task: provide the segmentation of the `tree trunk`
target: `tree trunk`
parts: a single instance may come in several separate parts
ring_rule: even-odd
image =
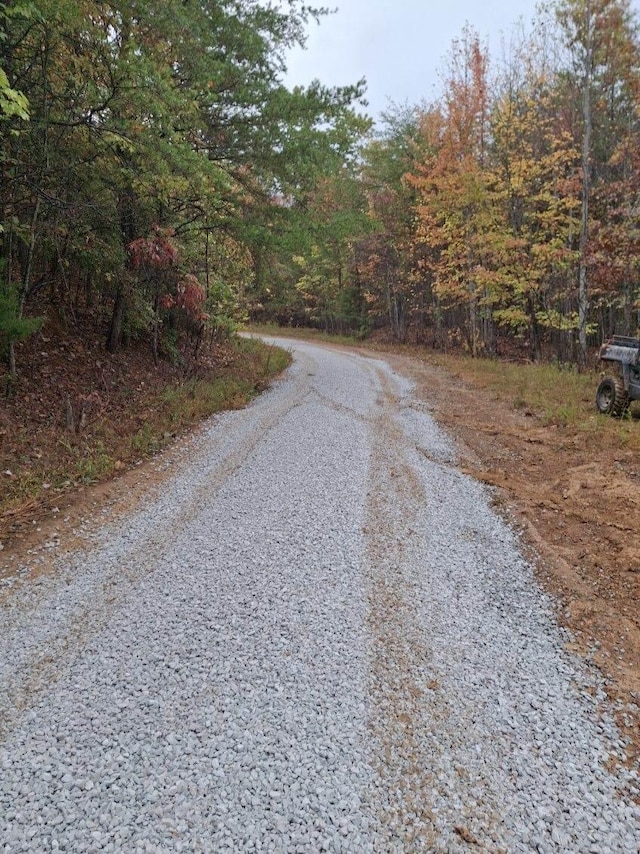
[[[31,279],[33,268],[33,264],[35,253],[36,237],[41,201],[40,197],[38,196],[35,203],[31,223],[29,243],[27,251],[20,292],[18,301],[17,316],[18,320],[22,319],[31,284]],[[15,342],[10,339],[8,347],[8,360],[9,374],[11,379],[15,379],[17,375],[17,370],[15,348]]]
[[[531,361],[538,362],[541,357],[541,343],[540,326],[537,318],[535,296],[530,292],[527,297],[527,307],[529,319],[529,353]]]
[[[106,348],[109,352],[113,353],[117,351],[121,343],[125,308],[125,296],[122,287],[119,287],[116,296],[113,309],[111,321],[106,343]]]
[[[477,300],[474,287],[472,285],[472,291],[469,305],[470,321],[470,337],[471,353],[473,358],[477,357],[478,345],[478,311]]]
[[[579,251],[578,314],[578,328],[579,360],[581,365],[585,365],[587,360],[587,328],[589,304],[588,297],[588,284],[587,255],[589,236],[589,208],[591,184],[591,168],[590,164],[591,154],[592,121],[591,98],[591,87],[593,68],[593,25],[591,1],[587,0],[585,7],[585,62],[583,84],[583,118],[582,161],[582,197]]]
[[[159,309],[159,301],[157,297],[154,301],[154,306],[153,313],[154,311],[153,327],[152,348],[152,352],[154,361],[154,365],[158,365],[159,337],[160,322]]]

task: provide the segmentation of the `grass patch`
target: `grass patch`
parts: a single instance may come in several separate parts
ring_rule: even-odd
[[[520,364],[452,355],[430,354],[427,358],[453,375],[453,384],[457,380],[484,390],[493,397],[519,411],[533,415],[545,426],[555,425],[570,432],[577,433],[589,441],[610,441],[621,447],[640,451],[640,429],[638,404],[632,404],[629,414],[620,420],[600,415],[595,409],[595,394],[601,373],[594,371],[581,373],[571,367],[561,367],[550,364]]]

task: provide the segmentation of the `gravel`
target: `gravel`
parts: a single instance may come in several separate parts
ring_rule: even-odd
[[[640,850],[639,770],[622,766],[625,745],[609,714],[599,676],[567,651],[568,634],[557,626],[553,603],[538,588],[513,531],[491,508],[491,492],[456,470],[455,449],[402,379],[383,362],[289,341],[296,358],[286,377],[244,411],[224,414],[155,463],[172,471],[157,494],[148,496],[126,519],[77,531],[87,544],[73,553],[46,542],[33,564],[54,566],[35,576],[23,566],[4,579],[0,623],[0,852],[394,851],[633,852]]]

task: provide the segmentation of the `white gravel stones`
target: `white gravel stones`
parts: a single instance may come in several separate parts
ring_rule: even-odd
[[[640,847],[640,811],[624,791],[638,775],[607,771],[607,761],[623,748],[612,722],[598,718],[596,678],[565,652],[550,602],[540,593],[509,529],[489,508],[486,491],[452,468],[455,456],[446,438],[411,397],[410,387],[379,362],[296,343],[296,361],[287,378],[243,412],[225,414],[184,446],[184,465],[161,492],[128,518],[99,532],[88,551],[59,557],[56,572],[27,585],[19,578],[6,585],[0,627],[0,692],[5,735],[0,747],[0,852],[88,851],[460,851],[467,850],[635,852]]]

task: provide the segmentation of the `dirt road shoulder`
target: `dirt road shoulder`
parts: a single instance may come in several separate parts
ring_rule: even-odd
[[[640,542],[637,535],[640,512],[640,466],[632,451],[598,445],[558,425],[545,425],[531,412],[516,410],[498,396],[447,374],[444,370],[416,357],[392,354],[386,357],[397,371],[411,378],[435,418],[456,438],[463,470],[495,488],[495,503],[520,528],[543,587],[557,598],[559,619],[573,633],[575,651],[592,661],[602,672],[620,724],[631,743],[630,760],[636,762],[640,754]]]

